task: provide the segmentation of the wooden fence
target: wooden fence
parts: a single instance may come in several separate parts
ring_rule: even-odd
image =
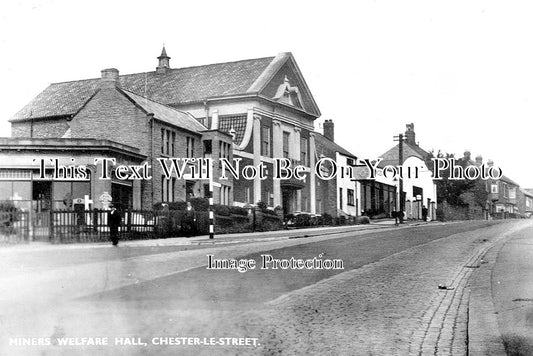
[[[107,221],[108,211],[95,209],[91,210],[54,210],[38,212],[22,211],[18,209],[0,212],[0,243],[15,243],[37,241],[59,243],[94,242],[109,241],[109,227]],[[184,211],[157,211],[127,210],[122,213],[122,223],[119,229],[119,238],[122,240],[162,238],[184,236],[183,225]],[[208,212],[197,212],[193,234],[207,234],[209,225]]]

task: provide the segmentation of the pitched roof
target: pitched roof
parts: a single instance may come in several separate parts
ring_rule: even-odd
[[[169,69],[167,73],[161,74],[154,72],[149,72],[119,76],[122,87],[167,105],[202,101],[206,98],[242,94],[247,93],[248,89],[271,62],[274,57],[255,59],[190,67],[174,69]]]
[[[524,188],[523,190],[525,194],[531,197],[533,197],[533,189],[529,188]]]
[[[164,74],[154,72],[139,73],[119,76],[120,86],[125,89],[147,98],[167,105],[201,101],[207,98],[241,94],[245,94],[272,61],[274,57],[262,58],[175,69],[170,69]],[[94,93],[97,89],[100,78],[57,83],[52,84],[11,118],[10,121],[15,121],[32,118],[41,118],[68,115],[74,115]]]
[[[208,98],[215,98],[247,94],[256,94],[262,96],[261,92],[269,82],[285,63],[290,63],[296,74],[301,80],[303,88],[309,94],[305,106],[302,110],[316,117],[320,116],[320,112],[291,53],[282,53],[275,57],[268,57],[166,70],[164,74],[156,71],[123,75],[119,77],[120,87],[141,96],[165,105],[174,105],[201,102]],[[100,78],[89,79],[52,84],[12,117],[9,121],[16,121],[33,118],[43,118],[61,116],[71,116],[76,114],[98,89]]]
[[[42,118],[62,116],[70,116],[76,114],[84,105],[98,90],[98,79],[93,80],[85,80],[73,82],[59,83],[52,84],[48,87],[35,98],[12,117],[9,121],[15,121],[34,118]]]
[[[501,176],[500,180],[510,184],[513,185],[518,186],[520,185],[508,177],[504,175],[502,175],[502,178]]]
[[[195,118],[188,114],[179,110],[164,105],[148,99],[126,90],[121,91],[148,113],[153,113],[155,118],[179,127],[195,132],[206,130],[207,128],[197,121]]]
[[[333,141],[332,141],[324,136],[324,135],[317,132],[314,132],[315,136],[315,140],[317,143],[327,147],[346,156],[354,158],[356,158],[356,156],[351,153]]]
[[[404,163],[407,158],[412,157],[417,157],[423,160],[428,156],[428,152],[416,145],[411,144],[407,142],[403,142],[403,157]],[[399,144],[396,145],[383,154],[379,157],[383,159],[378,166],[382,168],[388,165],[399,165]]]

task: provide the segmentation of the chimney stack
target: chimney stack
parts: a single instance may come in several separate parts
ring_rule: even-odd
[[[323,124],[323,135],[330,140],[334,142],[334,124],[332,120],[328,120],[326,119]]]
[[[109,69],[105,69],[101,70],[101,76],[100,87],[103,88],[113,88],[119,86],[119,73],[118,69],[114,68],[107,68]]]
[[[159,63],[156,69],[156,73],[163,74],[165,74],[170,68],[169,60],[172,58],[168,56],[166,52],[165,46],[164,45],[161,54],[158,58]]]
[[[413,145],[417,145],[415,138],[414,124],[412,123],[410,124],[406,124],[406,129],[404,137],[405,137],[405,141],[409,144]]]

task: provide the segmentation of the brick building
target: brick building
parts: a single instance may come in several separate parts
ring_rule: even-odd
[[[348,174],[345,175],[340,173],[340,169],[344,169],[348,167],[355,167],[357,159],[357,157],[336,143],[334,139],[334,124],[332,120],[325,120],[323,124],[323,134],[316,133],[316,160],[326,157],[331,159],[336,163],[337,169],[337,173],[334,179],[328,180],[317,179],[317,186],[319,189],[317,195],[317,214],[327,213],[333,216],[359,216],[358,183]],[[326,163],[322,168],[326,170],[332,170]]]
[[[95,145],[102,141],[108,141],[119,146],[128,148],[136,154],[138,165],[150,165],[150,179],[133,177],[123,180],[113,172],[116,166],[123,165],[132,166],[132,163],[119,157],[107,157],[116,159],[116,164],[108,164],[110,180],[100,179],[101,175],[96,172],[97,166],[88,159],[99,158],[93,154],[77,164],[87,164],[91,173],[92,187],[89,195],[95,203],[95,207],[101,208],[98,198],[100,192],[105,191],[112,195],[113,201],[125,207],[150,209],[155,202],[170,202],[204,194],[206,181],[173,178],[167,179],[157,158],[183,157],[194,158],[203,157],[205,144],[209,139],[212,153],[219,154],[219,150],[225,150],[231,158],[231,138],[228,134],[210,131],[189,114],[159,103],[123,88],[119,79],[119,72],[115,69],[105,69],[99,79],[52,84],[11,119],[13,144],[4,140],[7,147],[15,149],[20,139],[26,138],[25,150],[35,157],[41,157],[43,152],[41,146],[47,146],[46,157],[60,157],[64,163],[71,151],[64,149],[90,140]],[[225,189],[231,189],[232,180],[224,181],[216,200],[229,203]],[[49,189],[42,196],[57,198],[57,182],[52,182],[52,178],[47,177]],[[23,168],[3,161],[2,170],[15,176]],[[32,172],[38,168],[34,164]],[[47,165],[53,164],[47,160]]]
[[[316,212],[316,182],[314,174],[309,174],[304,181],[295,179],[281,180],[272,178],[274,158],[287,157],[292,165],[301,164],[310,173],[316,159],[315,148],[314,120],[320,116],[320,112],[291,52],[271,57],[174,69],[170,67],[170,59],[164,47],[155,71],[122,75],[115,69],[105,69],[99,78],[52,84],[10,119],[13,139],[30,139],[29,148],[44,140],[68,139],[72,146],[78,140],[105,140],[137,150],[138,157],[144,157],[141,163],[151,165],[153,179],[139,182],[112,180],[110,190],[121,203],[135,207],[149,208],[155,203],[186,199],[192,196],[206,196],[207,181],[188,179],[165,179],[157,158],[185,157],[240,158],[240,166],[264,164],[267,168],[267,179],[220,180],[221,187],[214,191],[215,203],[243,205],[264,201],[271,207],[282,206],[286,213],[301,211]],[[221,166],[215,165],[215,177],[219,177]],[[58,144],[57,152],[63,148]],[[12,169],[4,165],[1,169]]]

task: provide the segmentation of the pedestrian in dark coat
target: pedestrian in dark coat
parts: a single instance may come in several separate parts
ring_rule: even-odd
[[[110,206],[111,210],[108,213],[108,225],[110,229],[110,236],[113,246],[117,246],[119,241],[118,236],[118,231],[122,221],[122,217],[120,213],[116,208],[116,207],[111,204]]]
[[[422,208],[422,217],[423,221],[427,221],[428,210],[424,205]]]
[[[182,228],[184,233],[186,237],[190,237],[191,236],[195,233],[196,229],[196,215],[195,211],[190,202],[187,202],[187,207],[186,207],[184,215]]]

